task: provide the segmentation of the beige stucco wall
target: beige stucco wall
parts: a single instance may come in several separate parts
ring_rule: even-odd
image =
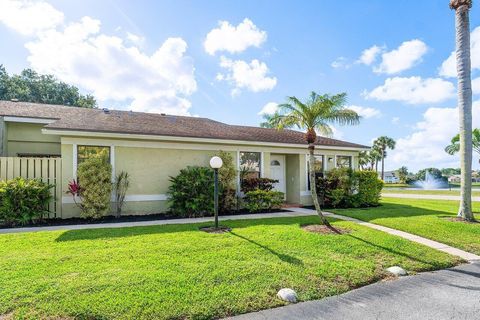
[[[169,177],[177,175],[181,169],[192,165],[208,166],[209,159],[220,150],[231,152],[236,168],[238,163],[237,155],[239,151],[250,151],[263,152],[262,176],[270,178],[270,162],[271,154],[284,154],[286,158],[286,176],[287,202],[307,205],[311,204],[311,197],[307,191],[306,174],[306,151],[302,148],[290,148],[253,146],[237,146],[217,144],[166,142],[117,139],[98,139],[86,137],[63,137],[61,149],[62,157],[63,187],[66,192],[68,182],[74,178],[74,146],[83,144],[98,145],[108,145],[113,147],[112,163],[116,174],[123,170],[130,174],[131,181],[124,210],[124,214],[142,214],[164,212],[168,209],[166,195],[169,185]],[[79,212],[71,202],[70,197],[65,195],[62,213],[63,217],[78,216]],[[355,151],[329,151],[318,149],[316,153],[328,155],[358,155]],[[151,197],[163,197],[162,200],[151,201]]]
[[[42,124],[21,123],[11,122],[5,122],[6,148],[6,156],[16,156],[19,154],[33,154],[56,155],[60,155],[61,151],[60,138],[59,136],[42,134],[41,129],[46,125]]]

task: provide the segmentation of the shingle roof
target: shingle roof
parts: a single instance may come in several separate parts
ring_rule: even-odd
[[[53,119],[58,120],[45,126],[46,129],[112,133],[117,133],[184,137],[264,142],[294,144],[305,144],[304,133],[292,130],[280,130],[256,127],[231,125],[205,118],[167,115],[161,114],[112,110],[107,113],[100,109],[91,109],[54,105],[22,102],[0,101],[0,116],[8,116]],[[324,137],[318,137],[317,145],[356,148],[369,148],[366,146]]]

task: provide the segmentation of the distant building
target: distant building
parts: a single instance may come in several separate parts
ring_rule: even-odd
[[[400,181],[398,175],[399,174],[395,171],[388,171],[384,172],[384,180],[383,178],[384,183],[399,183]],[[379,177],[381,180],[381,173],[379,173]]]

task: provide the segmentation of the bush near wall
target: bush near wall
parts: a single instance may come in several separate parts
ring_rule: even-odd
[[[271,190],[267,190],[255,189],[257,190],[250,191],[246,193],[244,199],[243,198],[245,208],[250,212],[254,213],[259,212],[266,212],[277,209],[281,208],[284,201],[284,193],[276,191]]]
[[[171,213],[180,217],[199,217],[212,215],[214,210],[214,193],[213,170],[207,167],[190,166],[181,170],[176,177],[170,177],[171,184],[168,191],[170,209]]]
[[[280,181],[276,180],[268,178],[246,178],[241,180],[241,188],[242,192],[246,193],[251,191],[260,190],[269,191],[273,190],[274,186],[274,184],[279,182]]]
[[[327,172],[325,177],[317,177],[317,193],[323,206],[329,208],[351,208],[377,206],[379,205],[383,183],[377,176],[376,172],[372,171],[354,171],[351,169],[342,168],[340,169],[334,169]]]
[[[81,211],[81,216],[85,218],[99,218],[109,212],[111,203],[112,181],[112,169],[111,165],[105,157],[95,157],[86,160],[78,166],[77,174],[80,186],[80,194],[82,201],[80,205]]]
[[[48,215],[48,205],[52,198],[50,190],[53,186],[36,179],[26,179],[20,177],[0,182],[0,222],[5,225],[22,224],[32,223],[43,218]]]

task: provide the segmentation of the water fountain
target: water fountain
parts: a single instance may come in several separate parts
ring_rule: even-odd
[[[431,190],[436,189],[447,188],[448,186],[444,180],[436,178],[428,171],[425,174],[425,180],[419,180],[415,182],[415,186],[420,189]]]

